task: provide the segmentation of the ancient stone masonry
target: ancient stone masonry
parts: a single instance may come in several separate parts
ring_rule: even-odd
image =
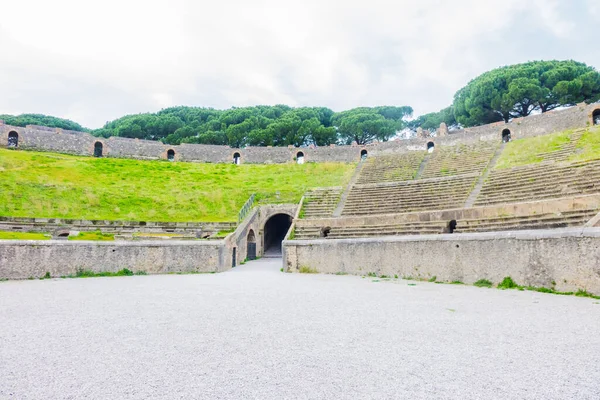
[[[518,283],[526,286],[543,287],[572,292],[583,290],[600,295],[600,228],[567,228],[567,229],[511,232],[500,232],[405,236],[396,236],[356,239],[284,240],[284,269],[288,272],[299,272],[302,267],[313,269],[323,273],[341,273],[361,275],[374,274],[446,282],[456,281],[471,284],[483,278],[499,284],[505,276],[510,276]]]
[[[87,133],[30,125],[24,128],[6,125],[2,122],[0,126],[0,147],[10,147],[28,150],[47,151],[79,155],[157,160],[162,159],[176,161],[222,163],[234,163],[234,153],[239,153],[239,163],[291,163],[296,161],[299,148],[271,147],[249,147],[241,149],[234,149],[227,146],[187,144],[173,146],[154,141],[112,137],[107,139],[95,137]],[[396,152],[422,151],[426,149],[428,141],[437,146],[451,146],[459,144],[471,144],[483,141],[501,142],[509,137],[510,140],[547,134],[568,129],[584,128],[600,121],[600,104],[587,105],[583,104],[568,109],[551,111],[546,113],[513,120],[509,123],[502,122],[449,132],[445,126],[441,126],[435,138],[427,137],[427,131],[420,130],[420,136],[414,139],[376,143],[365,146],[349,146],[305,147],[301,149],[305,162],[358,162],[366,150],[368,156]]]

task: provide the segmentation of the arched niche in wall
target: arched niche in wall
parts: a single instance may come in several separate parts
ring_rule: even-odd
[[[174,161],[175,159],[175,151],[173,149],[169,149],[167,152],[167,160],[170,161]]]
[[[600,125],[600,109],[597,109],[593,111],[592,116],[592,124],[595,125]]]
[[[507,143],[511,141],[511,131],[508,129],[504,129],[502,132],[502,141],[503,143]]]
[[[240,165],[241,163],[241,154],[239,152],[235,152],[233,155],[233,163],[236,165]]]
[[[296,163],[299,164],[304,164],[305,161],[304,154],[302,151],[298,151],[296,155]]]
[[[426,148],[428,153],[432,153],[434,151],[435,145],[433,141],[429,141]]]
[[[367,159],[368,155],[368,151],[366,149],[362,149],[360,153],[360,157],[361,161],[363,161]]]
[[[253,260],[256,259],[257,255],[256,242],[256,236],[254,232],[254,230],[250,229],[247,236],[247,257],[245,257],[249,260]]]
[[[8,134],[8,142],[7,144],[9,148],[17,148],[18,146],[19,135],[18,134],[16,131],[10,131]]]
[[[103,155],[103,144],[100,142],[98,141],[94,143],[94,154],[93,152],[94,157],[102,157]]]

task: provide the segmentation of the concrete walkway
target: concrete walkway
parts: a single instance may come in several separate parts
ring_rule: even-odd
[[[368,399],[572,399],[600,399],[600,302],[596,300],[546,294],[405,281],[390,281],[350,276],[283,274],[280,259],[263,259],[243,265],[223,274],[138,276],[129,277],[0,282],[0,399]]]

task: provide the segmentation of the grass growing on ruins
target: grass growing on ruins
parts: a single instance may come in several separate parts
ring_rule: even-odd
[[[257,202],[282,203],[297,203],[306,189],[329,186],[345,186],[351,178],[356,164],[338,163],[274,164],[270,165],[192,163],[83,157],[52,153],[0,150],[0,216],[153,221],[202,221],[207,222],[236,221],[238,211],[252,193],[257,193]]]
[[[514,282],[512,278],[508,276],[509,277],[505,277],[501,283],[499,283],[497,287],[500,289],[511,289],[518,288],[518,285]]]
[[[51,235],[46,233],[28,232],[1,231],[0,232],[0,240],[51,240]]]
[[[501,169],[524,165],[533,164],[541,162],[544,159],[537,154],[559,150],[561,144],[569,143],[572,131],[566,131],[548,135],[519,139],[510,142],[506,144],[504,149],[495,166],[496,169]]]
[[[78,269],[75,275],[71,275],[63,276],[60,278],[80,278],[103,277],[131,276],[136,275],[147,275],[146,271],[140,271],[134,272],[126,268],[124,268],[116,272],[111,272],[107,271],[103,272],[95,272],[90,270]]]
[[[67,240],[82,240],[103,241],[114,241],[114,234],[110,233],[103,233],[99,231],[94,231],[90,232],[81,232],[75,236],[69,236]]]
[[[485,287],[490,288],[493,286],[492,282],[486,279],[481,279],[477,281],[472,285],[479,287]]]
[[[561,132],[552,134],[529,138],[520,139],[507,143],[495,167],[501,169],[524,165],[533,164],[543,161],[543,157],[538,156],[538,154],[559,150],[561,145],[568,144],[571,140],[570,138],[573,130]],[[600,159],[600,128],[596,127],[591,127],[586,130],[576,144],[576,151],[567,159],[570,161],[584,161]]]
[[[309,274],[315,274],[319,272],[314,268],[312,268],[308,266],[301,266],[299,270],[300,273]]]
[[[575,161],[582,161],[596,159],[600,159],[600,128],[596,127],[585,130],[587,131],[582,135],[577,144],[578,153],[571,157],[570,160]]]

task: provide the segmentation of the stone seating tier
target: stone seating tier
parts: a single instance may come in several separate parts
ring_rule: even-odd
[[[499,145],[498,143],[488,142],[484,142],[473,145],[464,145],[462,144],[450,147],[444,147],[436,148],[430,155],[420,177],[422,179],[465,174],[470,173],[476,173],[481,174],[485,169],[489,163]]]
[[[368,215],[411,212],[415,211],[459,208],[463,206],[478,176],[471,174],[455,177],[430,180],[419,180],[389,185],[365,186],[354,186],[349,193],[342,215]]]
[[[492,171],[476,200],[475,205],[488,205],[567,197],[576,195],[596,193],[600,192],[600,160],[566,163],[547,162],[520,167]]]
[[[394,182],[410,180],[414,179],[426,152],[413,151],[412,152],[394,155],[385,155],[368,158],[365,163],[356,184],[366,184],[388,182]]]
[[[582,226],[598,213],[597,209],[582,209],[559,213],[550,213],[522,216],[512,216],[476,219],[470,219],[458,220],[453,234],[481,232],[558,228]],[[449,233],[449,221],[417,221],[411,222],[343,227],[331,227],[326,237],[332,239],[384,236],[431,234]],[[296,227],[294,239],[301,240],[314,239],[322,237],[322,227],[301,227]]]
[[[334,188],[324,188],[311,190],[305,193],[303,207],[303,218],[319,218],[331,216],[339,201],[342,192],[342,188],[336,187]]]

